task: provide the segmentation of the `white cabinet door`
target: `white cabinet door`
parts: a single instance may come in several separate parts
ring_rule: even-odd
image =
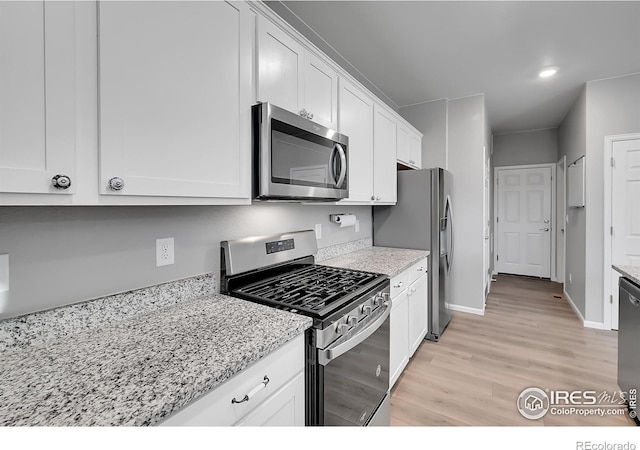
[[[75,65],[74,6],[72,2],[38,2],[0,2],[0,193],[69,194],[75,191]],[[66,175],[71,181],[70,187],[58,189],[52,186],[52,178],[56,175]]]
[[[376,202],[385,203],[395,203],[397,199],[396,140],[396,119],[392,113],[378,104],[375,104],[374,111],[374,194]]]
[[[338,130],[337,108],[338,77],[336,72],[327,64],[309,52],[305,52],[304,107],[309,114],[309,119],[333,130]]]
[[[409,303],[406,289],[392,299],[392,306],[390,328],[390,388],[392,388],[409,361],[409,336],[408,332],[409,316]]]
[[[279,390],[266,400],[245,418],[236,424],[238,426],[305,426],[305,380],[304,371],[300,373]]]
[[[420,345],[428,330],[428,276],[425,274],[412,283],[407,290],[409,309],[408,315],[409,319],[408,327],[409,331],[409,354],[411,357]]]
[[[402,122],[398,121],[397,124],[396,136],[397,150],[397,160],[402,163],[408,166],[411,165],[410,160],[411,160],[410,147],[410,130]]]
[[[339,132],[348,136],[349,140],[348,150],[349,158],[349,171],[348,175],[349,195],[348,201],[354,201],[371,202],[373,193],[373,100],[361,90],[344,79],[340,79],[339,113]]]
[[[250,125],[252,41],[254,21],[248,6],[241,2],[99,2],[100,193],[118,195],[247,199],[250,195]],[[124,188],[114,191],[107,186],[112,178],[124,180]]]
[[[301,44],[264,17],[259,16],[257,28],[258,40],[258,102],[269,102],[295,113],[299,113],[303,108],[304,84],[304,49]]]
[[[410,133],[409,138],[409,151],[410,159],[409,161],[412,167],[414,167],[417,169],[422,169],[422,138],[418,135],[414,133]]]

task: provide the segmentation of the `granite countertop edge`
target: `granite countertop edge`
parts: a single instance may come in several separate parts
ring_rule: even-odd
[[[612,268],[631,280],[635,283],[640,285],[640,267],[623,265],[612,265]]]

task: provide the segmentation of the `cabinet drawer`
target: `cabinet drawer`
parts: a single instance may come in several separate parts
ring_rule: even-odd
[[[159,425],[165,426],[228,426],[236,423],[260,405],[300,372],[304,370],[304,335],[300,335],[282,347],[237,374],[207,394],[175,413]],[[259,390],[246,401],[241,403],[232,403],[232,399],[241,400],[250,392],[262,384],[265,376],[270,380],[265,387]]]
[[[407,288],[410,283],[410,276],[408,270],[404,270],[404,271],[398,274],[391,279],[390,286],[390,296],[392,299],[394,298]]]
[[[423,275],[427,273],[428,267],[428,259],[424,258],[413,265],[407,270],[409,273],[409,284],[414,282]]]

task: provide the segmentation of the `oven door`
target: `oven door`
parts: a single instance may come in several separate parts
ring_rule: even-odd
[[[390,302],[384,311],[366,328],[357,334],[343,341],[339,340],[324,350],[318,350],[318,361],[323,370],[323,411],[324,425],[351,425],[355,426],[372,425],[389,425],[389,400],[388,396],[389,386],[390,315],[391,306]]]
[[[321,126],[307,119],[267,103],[263,103],[255,106],[254,121],[259,122],[254,127],[254,134],[258,132],[257,148],[259,164],[257,168],[258,176],[258,187],[257,198],[268,199],[337,200],[348,197],[348,138],[330,129]]]

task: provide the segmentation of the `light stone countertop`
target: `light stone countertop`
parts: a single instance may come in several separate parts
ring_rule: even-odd
[[[391,278],[407,269],[412,265],[424,258],[428,256],[431,252],[424,250],[382,247],[370,247],[319,262],[319,264],[329,266],[384,274]]]
[[[300,334],[312,324],[310,318],[218,294],[210,294],[205,297],[189,300],[167,307],[101,326],[26,344],[9,346],[0,351],[0,425],[7,426],[81,426],[152,425],[205,394],[241,370]]]
[[[612,268],[631,280],[636,284],[640,285],[640,267],[633,266],[619,265],[612,265]]]

